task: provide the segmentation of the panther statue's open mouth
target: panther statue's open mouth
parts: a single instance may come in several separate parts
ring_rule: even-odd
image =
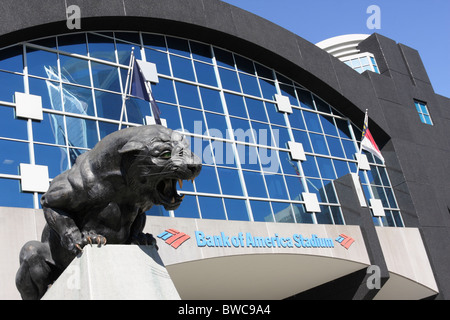
[[[178,182],[181,190],[183,184],[183,180],[179,179],[180,180],[174,179],[164,179],[159,182],[156,187],[161,205],[163,205],[166,210],[174,210],[179,207],[185,195],[179,195],[177,188],[177,184]]]

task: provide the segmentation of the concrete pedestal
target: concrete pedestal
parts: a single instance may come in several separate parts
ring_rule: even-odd
[[[82,255],[76,258],[72,262],[44,295],[43,300],[62,300],[66,299],[77,300],[124,300],[129,299],[138,300],[179,300],[180,297],[156,249],[147,246],[127,245],[108,245],[100,247],[87,245],[84,249]]]

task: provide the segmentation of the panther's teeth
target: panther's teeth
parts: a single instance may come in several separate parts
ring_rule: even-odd
[[[175,201],[175,197],[172,197],[171,202],[171,203],[175,203],[176,199]]]
[[[180,189],[182,189],[183,185],[183,180],[181,179],[179,179],[178,182],[180,186]]]
[[[184,193],[180,198],[182,201],[184,199],[185,195]]]
[[[194,182],[194,178],[190,180],[192,184]]]

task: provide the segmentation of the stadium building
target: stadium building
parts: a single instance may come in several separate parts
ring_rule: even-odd
[[[0,38],[0,193],[1,280],[0,299],[19,299],[14,281],[20,247],[28,240],[39,239],[45,222],[39,200],[53,178],[73,165],[77,156],[94,147],[99,140],[120,128],[156,123],[149,102],[133,97],[124,98],[131,54],[155,67],[151,89],[165,126],[184,133],[190,140],[192,149],[203,161],[201,176],[178,189],[185,197],[179,209],[170,212],[156,205],[148,213],[146,229],[158,239],[159,253],[182,299],[450,299],[449,256],[446,243],[449,239],[450,177],[450,100],[434,92],[418,51],[379,34],[341,36],[314,44],[262,18],[218,0],[175,0],[51,1],[37,2],[5,0],[1,11]],[[360,148],[366,110],[369,117],[367,124],[384,160]]]

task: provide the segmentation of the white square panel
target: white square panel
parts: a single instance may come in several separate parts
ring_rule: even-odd
[[[307,212],[321,212],[320,207],[317,196],[315,193],[307,193],[306,192],[302,193],[303,202],[304,200],[305,202],[305,207]]]
[[[49,185],[49,178],[48,167],[39,165],[23,164],[21,162],[20,166],[21,182],[21,187],[22,191],[31,192],[47,192]]]
[[[152,83],[159,83],[158,75],[157,70],[156,64],[149,62],[145,62],[141,60],[137,59],[136,60],[136,61],[140,69],[145,80],[146,81],[148,81]]]
[[[145,117],[146,120],[146,124],[149,125],[156,124],[154,117],[148,116]],[[160,118],[161,121],[161,125],[165,127],[167,127],[167,120],[163,118]]]
[[[371,170],[370,165],[369,163],[366,155],[362,153],[361,154],[357,153],[355,156],[358,162],[359,168],[362,170]]]
[[[306,157],[302,143],[291,141],[288,142],[288,147],[290,151],[291,157],[293,160],[302,161],[306,161]]]
[[[372,209],[373,215],[377,217],[381,216],[385,216],[385,213],[382,202],[380,199],[370,199],[370,205]]]
[[[41,96],[33,95],[19,92],[15,92],[15,102],[16,116],[22,118],[32,119],[37,120],[43,120],[42,104],[42,100]]]
[[[275,98],[277,106],[279,112],[292,113],[292,108],[290,102],[289,97],[277,94],[275,94]]]

